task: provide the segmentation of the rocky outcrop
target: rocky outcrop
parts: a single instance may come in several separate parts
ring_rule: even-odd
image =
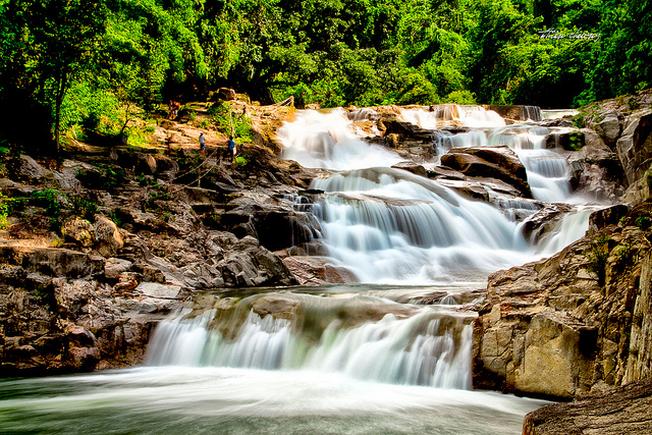
[[[622,136],[618,140],[616,144],[616,148],[619,158],[623,165],[629,185],[635,183],[648,171],[652,164],[652,111],[646,109],[645,111],[634,113],[628,117]]]
[[[525,168],[513,151],[506,147],[482,147],[480,148],[456,148],[452,149],[446,154],[441,157],[441,164],[447,167],[460,172],[470,177],[493,178],[500,180],[516,188],[525,198],[530,198],[531,194],[527,179]]]
[[[494,388],[523,394],[572,399],[602,385],[619,385],[648,376],[652,367],[645,343],[652,330],[652,323],[642,314],[651,308],[649,294],[652,256],[651,252],[650,204],[646,202],[615,221],[619,214],[594,220],[594,225],[608,223],[549,259],[495,273],[489,277],[486,302],[475,325],[474,366],[474,382],[477,387]]]
[[[546,406],[530,413],[525,417],[523,428],[523,435],[586,435],[590,434],[611,435],[636,435],[644,433],[652,433],[652,381],[648,380],[632,383],[622,387],[589,395],[581,400],[571,403],[563,403]]]
[[[82,371],[103,368],[129,366],[141,361],[151,326],[177,305],[178,301],[135,293],[115,293],[110,283],[113,276],[104,261],[83,253],[69,250],[28,246],[23,242],[3,243],[3,254],[0,268],[0,375],[47,373],[58,371]]]
[[[600,201],[606,201],[616,202],[624,194],[626,182],[623,178],[623,169],[617,154],[609,148],[593,130],[583,129],[584,145],[579,151],[569,153],[567,158],[571,173],[570,183],[575,192]]]

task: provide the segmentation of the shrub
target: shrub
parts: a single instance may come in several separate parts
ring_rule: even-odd
[[[48,215],[52,229],[59,230],[61,223],[61,213],[66,196],[56,189],[48,188],[49,189],[38,190],[33,192],[31,197],[33,205],[45,208],[46,212]]]
[[[598,285],[603,286],[605,282],[607,261],[609,256],[609,248],[608,244],[610,239],[606,234],[600,234],[591,241],[591,246],[587,255],[589,271],[594,275],[598,282]]]

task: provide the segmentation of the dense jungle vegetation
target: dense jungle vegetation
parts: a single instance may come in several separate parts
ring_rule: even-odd
[[[328,106],[454,102],[523,103],[552,107],[566,107],[644,89],[652,84],[652,9],[648,1],[632,0],[245,0],[0,0],[0,138],[35,143],[58,142],[59,133],[76,129],[82,134],[108,137],[124,134],[130,116],[138,110],[151,111],[164,101],[203,98],[219,86],[231,86],[264,103],[280,100],[293,95],[298,104],[317,103]]]

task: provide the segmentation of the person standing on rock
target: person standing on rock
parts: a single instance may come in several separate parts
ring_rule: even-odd
[[[201,132],[199,136],[200,152],[201,155],[204,156],[206,152],[206,146],[205,137],[203,132]]]
[[[231,161],[232,164],[234,162],[237,152],[236,144],[233,137],[234,136],[230,136],[228,142],[228,150]]]

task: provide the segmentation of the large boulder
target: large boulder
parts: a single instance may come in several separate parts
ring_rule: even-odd
[[[585,145],[579,151],[570,153],[567,157],[571,174],[570,182],[575,192],[598,200],[605,200],[616,202],[625,192],[626,181],[623,177],[623,169],[620,161],[617,156],[594,131],[587,129],[582,129]]]
[[[225,249],[223,258],[216,265],[221,270],[225,285],[235,287],[269,286],[276,285],[289,285],[296,284],[296,280],[282,260],[264,247],[253,237],[247,236],[239,240],[228,233],[223,233],[222,245]]]
[[[40,184],[53,179],[53,172],[44,167],[31,157],[25,154],[21,154],[21,155],[10,160],[8,167],[10,179],[31,184]]]
[[[84,248],[89,248],[94,244],[95,238],[93,225],[87,220],[79,217],[72,217],[64,222],[61,228],[61,232],[64,237],[64,240],[73,242]]]
[[[446,154],[441,157],[441,164],[447,167],[460,172],[470,177],[493,178],[506,182],[520,191],[524,197],[531,198],[531,193],[526,174],[525,168],[514,152],[507,147],[499,147],[461,148],[453,148]]]
[[[283,259],[283,263],[285,264],[296,279],[299,285],[323,285],[331,283],[349,283],[357,281],[356,277],[349,271],[344,268],[333,265],[331,260],[327,257],[305,256],[291,256]]]
[[[598,114],[589,122],[589,126],[595,130],[609,147],[613,149],[623,129],[623,123],[624,121],[622,113],[614,110],[606,110]]]
[[[117,226],[111,219],[101,215],[96,215],[95,218],[94,228],[95,240],[96,240],[95,249],[102,255],[106,257],[113,257],[124,245],[124,239]]]

